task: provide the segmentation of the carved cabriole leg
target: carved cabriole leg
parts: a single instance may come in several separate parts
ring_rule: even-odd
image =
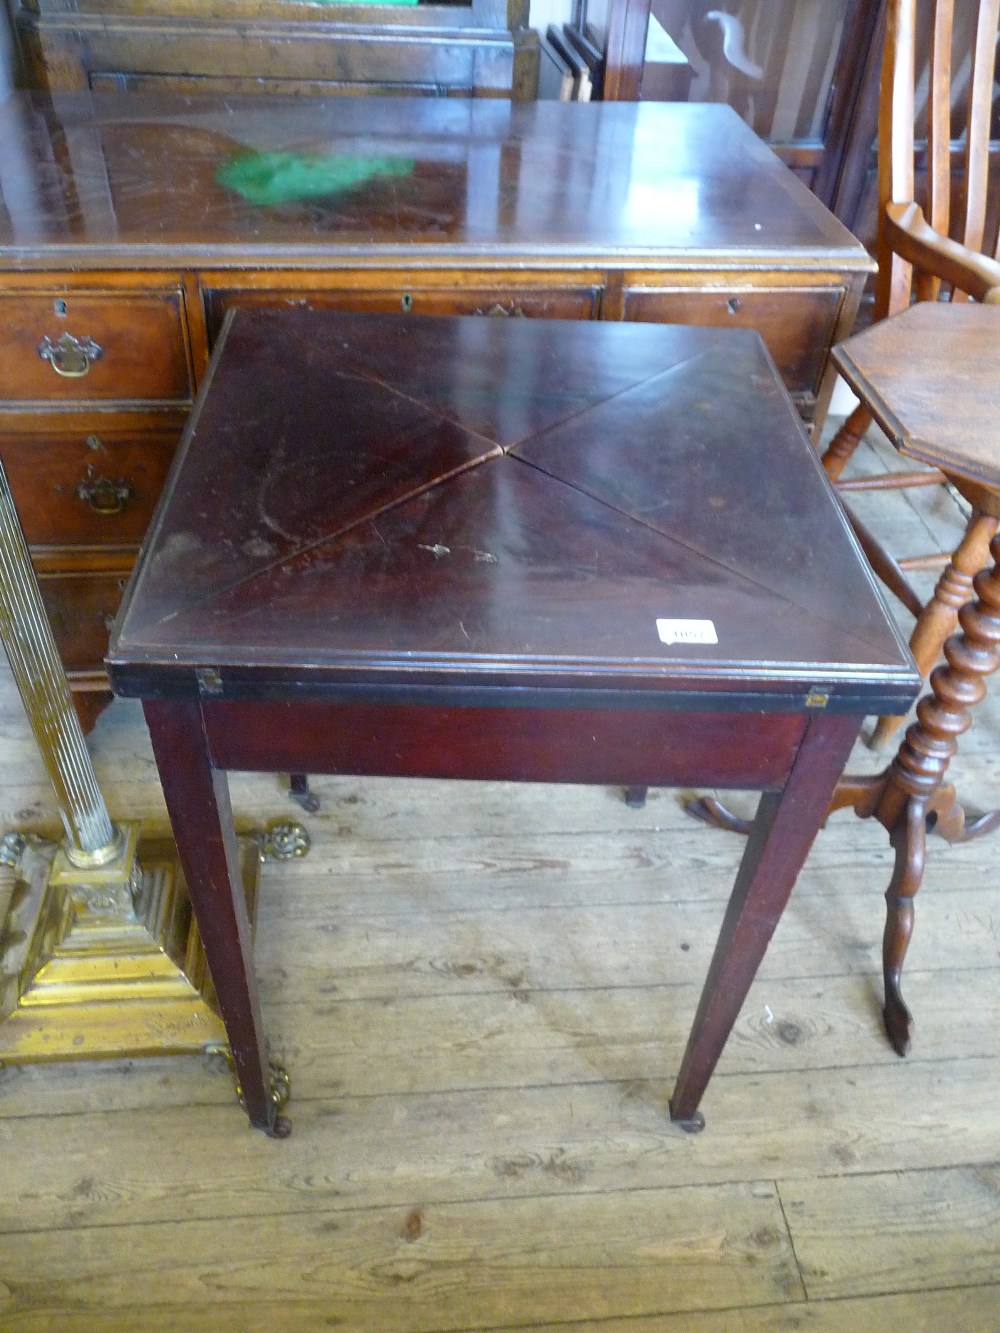
[[[284,1090],[270,1070],[251,955],[251,932],[240,878],[237,845],[225,773],[213,766],[198,701],[145,701],[143,705],[177,846],[231,1048],[241,1096],[252,1125],[280,1138],[290,1133],[290,1123],[276,1113]]]
[[[833,714],[811,718],[783,792],[763,794],[723,922],[670,1105],[671,1118],[690,1132],[701,1128],[704,1123],[697,1106],[741,1008],[799,873],[828,807],[835,786],[859,730],[859,717]]]
[[[971,724],[970,710],[986,693],[985,678],[1000,666],[1000,537],[991,542],[992,567],[978,574],[973,582],[977,601],[967,604],[959,613],[960,632],[945,644],[946,665],[935,668],[930,677],[931,693],[920,699],[917,716],[886,775],[874,814],[889,832],[896,854],[896,867],[887,895],[888,911],[883,951],[886,992],[885,1026],[894,1048],[903,1055],[909,1047],[911,1020],[900,993],[900,976],[913,922],[913,899],[922,878],[926,828],[941,817],[945,836],[960,837],[963,821],[957,815],[953,788],[941,784],[960,737]],[[984,832],[998,822],[995,816],[978,824],[974,832]]]
[[[830,480],[836,481],[855,452],[872,423],[872,415],[864,405],[859,405],[852,412],[829,444],[822,458],[822,464]]]
[[[990,542],[997,532],[998,519],[990,515],[975,512],[969,521],[963,538],[938,582],[933,595],[921,612],[910,639],[910,647],[922,676],[926,678],[938,660],[945,640],[955,631],[959,610],[972,598],[974,577],[989,561]],[[903,721],[903,717],[886,717],[879,720],[872,737],[872,747],[884,744],[896,732]]]

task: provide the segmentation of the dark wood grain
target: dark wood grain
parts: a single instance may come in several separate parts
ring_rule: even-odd
[[[240,894],[221,829],[231,824],[221,772],[229,768],[522,781],[748,785],[768,791],[734,896],[676,1095],[674,1117],[693,1126],[698,1103],[819,823],[863,715],[885,699],[911,700],[918,680],[757,334],[594,322],[430,319],[299,311],[235,311],[229,318],[117,624],[107,663],[117,689],[143,698],[215,984],[232,1030],[252,1124],[272,1130],[274,1116],[247,951],[234,906]],[[656,631],[660,618],[711,621],[712,633],[694,642]],[[783,480],[766,502],[764,458]]]
[[[882,674],[875,683],[871,661],[900,663],[900,649],[805,435],[754,333],[598,323],[428,319],[294,312],[236,312],[185,438],[109,661],[122,691],[141,664],[155,664],[160,685],[190,691],[194,666],[273,677],[308,660],[314,684],[505,686],[517,682],[580,689],[728,689],[800,699],[813,687],[870,709],[895,689]],[[713,620],[719,643],[669,646],[656,637],[661,617]],[[898,694],[910,697],[909,672],[903,671]]]
[[[0,214],[0,256],[8,246],[68,247],[85,265],[105,267],[109,252],[137,246],[126,266],[178,260],[177,245],[189,246],[187,262],[258,268],[266,257],[313,258],[324,268],[356,246],[482,247],[496,254],[533,252],[536,260],[568,255],[701,256],[731,265],[771,268],[777,252],[801,251],[796,267],[823,273],[832,263],[864,274],[871,266],[864,250],[728,107],[714,105],[513,103],[392,98],[312,100],[108,95],[47,99],[20,95],[0,105],[0,161],[4,168],[6,214]],[[220,165],[253,153],[298,153],[313,170],[355,164],[357,181],[323,190],[314,174],[301,195],[275,205],[256,204],[218,177]],[[49,255],[24,253],[21,261],[32,268],[50,267]],[[25,182],[8,197],[6,180]]]
[[[226,1029],[244,1104],[252,1124],[270,1131],[275,1127],[276,1107],[269,1093],[268,1056],[251,956],[251,934],[225,772],[213,767],[197,703],[168,707],[151,700],[143,708],[156,754],[170,756],[161,769],[164,796],[173,827],[182,831],[178,850]]]

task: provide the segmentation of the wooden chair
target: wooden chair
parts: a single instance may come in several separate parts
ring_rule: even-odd
[[[888,0],[879,118],[879,271],[875,313],[878,320],[905,308],[914,300],[969,300],[1000,303],[1000,256],[985,255],[991,130],[995,131],[995,68],[1000,0],[972,0],[956,9],[955,0]],[[879,576],[916,618],[910,646],[925,678],[939,658],[944,642],[956,627],[958,610],[971,598],[973,577],[987,563],[990,540],[998,529],[998,517],[984,510],[975,486],[959,486],[973,507],[964,535],[952,554],[895,559],[863,524],[851,515],[859,540]],[[869,403],[863,399],[825,451],[823,465],[842,493],[940,484],[945,474],[931,469],[841,480],[841,473],[874,419]],[[926,120],[926,187],[924,207],[917,200],[915,160],[918,97],[915,91],[926,50],[926,107],[921,107],[920,121]],[[924,604],[910,584],[906,573],[946,566],[930,600]],[[964,136],[964,182],[956,189],[953,182],[953,144]],[[888,738],[902,719],[882,718],[873,736],[874,745]],[[919,19],[930,23],[925,33]]]

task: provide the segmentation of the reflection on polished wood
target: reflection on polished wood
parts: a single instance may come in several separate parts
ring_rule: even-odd
[[[108,697],[102,662],[108,629],[217,333],[229,309],[291,305],[412,315],[472,314],[687,323],[759,330],[803,416],[821,421],[832,382],[826,370],[829,347],[851,329],[870,261],[863,249],[727,108],[712,106],[515,104],[500,101],[177,97],[161,96],[14,96],[0,106],[0,447],[32,550],[46,605],[77,699],[98,708]],[[102,350],[69,378],[38,350],[67,336]]]

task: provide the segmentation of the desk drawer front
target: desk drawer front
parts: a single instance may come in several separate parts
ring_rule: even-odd
[[[27,539],[31,544],[86,545],[138,545],[145,533],[181,433],[181,422],[174,425],[139,431],[65,426],[56,433],[17,433],[0,429],[0,452]]]
[[[60,655],[67,670],[90,672],[101,667],[107,649],[110,626],[119,606],[127,579],[123,573],[41,575],[39,586]]]
[[[473,315],[575,319],[596,318],[600,289],[594,285],[571,288],[519,288],[498,284],[494,286],[461,289],[411,286],[390,287],[383,290],[357,289],[302,291],[281,291],[272,289],[210,290],[205,293],[206,314],[210,339],[216,338],[227,311],[232,308],[275,308],[286,305],[307,309],[433,315]]]
[[[626,290],[624,318],[628,320],[753,329],[760,332],[790,393],[814,395],[818,391],[844,294],[842,288],[828,287],[809,289],[785,288],[766,289],[737,287],[695,290],[687,288],[632,288]]]
[[[192,388],[185,338],[181,292],[173,291],[157,295],[79,293],[68,291],[13,293],[0,296],[0,398],[7,401],[191,400]]]

